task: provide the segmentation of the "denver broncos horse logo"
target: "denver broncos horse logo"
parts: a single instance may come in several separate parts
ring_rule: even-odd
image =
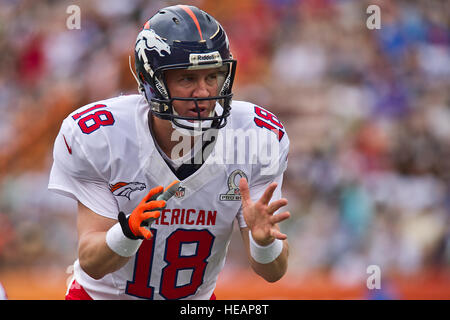
[[[139,59],[144,63],[144,67],[147,72],[153,77],[153,71],[150,65],[145,51],[147,50],[149,51],[153,50],[157,52],[161,56],[169,55],[171,52],[170,46],[158,35],[156,34],[154,30],[148,28],[148,22],[144,28],[139,34],[135,46],[136,51]]]
[[[164,56],[163,50],[166,54],[166,55],[171,53],[170,46],[158,35],[151,29],[143,29],[139,34],[136,43],[136,47],[139,57],[145,61],[145,50],[155,50],[160,56]]]
[[[123,196],[129,199],[130,201],[130,194],[136,190],[140,191],[145,189],[146,187],[147,186],[143,183],[137,182],[128,182],[130,183],[124,182],[120,182],[113,184],[109,184],[110,190],[115,196]]]

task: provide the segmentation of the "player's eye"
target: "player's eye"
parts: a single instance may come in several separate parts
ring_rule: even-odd
[[[183,75],[178,78],[178,83],[183,86],[189,86],[193,84],[195,80],[193,76],[189,75]]]
[[[217,73],[212,73],[207,76],[206,81],[209,85],[213,85],[216,84],[218,75]]]
[[[181,82],[190,82],[194,80],[194,78],[193,77],[189,75],[184,75],[186,76],[181,76],[179,80]]]

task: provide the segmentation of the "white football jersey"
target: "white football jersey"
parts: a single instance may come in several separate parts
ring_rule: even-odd
[[[251,197],[255,202],[273,180],[279,183],[272,200],[281,198],[282,175],[286,168],[289,140],[282,125],[272,113],[251,103],[234,101],[227,125],[218,131],[215,144],[210,145],[210,154],[200,168],[183,180],[175,196],[169,199],[159,218],[150,227],[154,237],[150,240],[144,240],[139,250],[124,267],[98,280],[93,279],[83,271],[77,259],[74,265],[74,275],[76,280],[93,299],[210,299],[215,288],[218,275],[223,267],[235,219],[241,228],[246,226],[241,210],[240,194],[238,186],[240,177],[246,177],[249,183]],[[93,103],[80,108],[69,115],[63,122],[54,147],[54,161],[50,176],[49,189],[76,199],[101,216],[116,219],[120,210],[129,215],[149,190],[158,185],[166,186],[175,180],[179,180],[158,150],[149,129],[148,117],[149,105],[141,95],[127,95]],[[175,141],[180,141],[180,148],[184,147],[182,137],[174,136]]]

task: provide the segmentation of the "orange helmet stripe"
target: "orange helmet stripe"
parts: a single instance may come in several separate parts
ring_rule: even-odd
[[[196,26],[200,36],[200,39],[203,40],[202,33],[198,20],[194,13],[188,6],[184,5],[179,5],[183,10],[189,14],[189,15],[193,20]]]

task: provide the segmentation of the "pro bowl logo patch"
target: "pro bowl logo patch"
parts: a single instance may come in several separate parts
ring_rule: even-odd
[[[116,196],[123,196],[129,199],[130,201],[130,194],[135,191],[140,191],[144,190],[147,186],[143,183],[137,182],[117,182],[119,183],[111,184],[109,185],[110,191]]]
[[[241,170],[237,169],[232,172],[228,178],[227,185],[228,183],[228,191],[224,194],[220,194],[219,200],[224,201],[240,201],[241,199],[240,190],[235,180],[236,180],[236,175],[240,177],[238,181],[243,177],[244,178],[248,180],[248,179],[245,173]]]

